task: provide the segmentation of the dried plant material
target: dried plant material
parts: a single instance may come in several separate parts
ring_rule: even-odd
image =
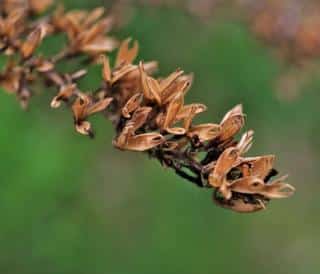
[[[273,168],[275,157],[274,155],[267,155],[265,156],[253,157],[249,158],[245,158],[241,159],[241,168],[242,172],[248,176],[252,176],[257,177],[263,180],[266,178]]]
[[[267,184],[262,180],[258,178],[253,176],[249,176],[236,180],[230,184],[229,188],[232,191],[245,194],[259,194],[265,197],[270,199],[279,198],[285,198],[289,197],[293,194],[295,189],[290,185],[282,182],[287,179],[287,176],[284,176],[278,179],[273,182]]]
[[[191,138],[197,137],[199,140],[201,143],[212,140],[216,138],[220,135],[221,131],[221,127],[220,125],[207,123],[208,124],[202,124],[191,127],[188,132],[188,136]]]
[[[181,76],[182,76],[184,72],[181,70],[179,69],[177,70],[171,74],[166,78],[160,81],[160,89],[161,93],[165,91],[169,86]]]
[[[224,151],[220,156],[217,161],[214,170],[210,173],[209,178],[209,184],[212,186],[217,188],[221,186],[224,180],[224,179],[233,167],[237,161],[240,155],[239,154],[239,149],[235,147],[231,147],[224,150]]]
[[[8,55],[12,55],[15,50],[19,45],[19,41],[16,41],[16,38],[23,33],[25,26],[23,26],[23,25],[25,18],[25,13],[23,9],[15,9],[13,10],[8,10],[7,12],[7,16],[0,19],[1,23],[1,33],[6,39],[1,38],[4,40],[4,41],[10,39],[10,43],[9,45],[6,41],[5,45],[6,51],[4,52]]]
[[[244,116],[243,114],[242,105],[237,105],[226,114],[222,120],[220,124],[221,126],[221,134],[219,138],[223,141],[228,139],[236,135],[241,129],[244,125]]]
[[[40,57],[38,58],[33,60],[33,64],[38,72],[45,73],[50,71],[54,69],[54,65],[51,61],[45,60]]]
[[[143,134],[135,135],[129,137],[125,145],[121,147],[123,149],[135,151],[146,151],[156,147],[161,144],[165,141],[163,136],[161,134],[153,133],[147,133]]]
[[[107,82],[108,83],[112,82],[111,81],[111,69],[109,60],[105,55],[101,55],[100,58],[101,62],[103,66],[102,74],[103,80]]]
[[[75,127],[77,131],[81,134],[86,135],[93,137],[93,132],[91,128],[91,124],[87,121],[86,120],[89,116],[95,113],[100,112],[106,109],[113,99],[111,98],[106,98],[95,102],[91,96],[83,94],[79,94],[79,96],[76,100],[72,106],[72,108],[74,119]]]
[[[116,48],[117,42],[117,41],[111,38],[97,38],[89,44],[86,44],[81,47],[81,51],[93,56],[97,56],[102,53],[106,52],[110,52],[114,50]]]
[[[165,118],[162,126],[163,128],[163,130],[165,130],[169,133],[177,135],[182,135],[186,133],[186,130],[183,128],[173,128],[171,127],[173,124],[177,115],[181,109],[184,102],[184,99],[183,94],[177,94],[176,96],[171,102],[168,106]]]
[[[254,132],[251,130],[249,130],[249,131],[242,135],[242,136],[238,144],[237,143],[237,147],[239,151],[239,155],[242,155],[246,153],[251,148],[253,140],[253,136]]]
[[[98,8],[91,11],[76,10],[66,12],[62,6],[58,6],[53,13],[33,21],[33,15],[44,11],[53,1],[5,0],[0,3],[0,52],[9,56],[5,68],[0,74],[0,85],[9,93],[15,95],[23,108],[27,108],[35,87],[42,81],[45,85],[42,90],[47,91],[46,87],[54,87],[57,91],[51,102],[51,108],[57,108],[63,105],[72,109],[75,130],[82,135],[94,137],[90,116],[100,112],[113,123],[116,134],[113,144],[117,149],[144,152],[159,161],[163,167],[174,170],[177,175],[199,187],[211,188],[213,192],[213,201],[219,206],[233,211],[250,213],[265,209],[270,200],[274,198],[286,198],[293,194],[294,188],[285,182],[286,176],[269,182],[277,173],[273,166],[275,157],[270,155],[251,157],[243,157],[253,144],[253,131],[248,131],[237,141],[236,136],[244,126],[245,121],[242,106],[238,104],[225,115],[220,123],[195,123],[195,117],[207,110],[206,106],[200,103],[185,104],[186,96],[193,82],[193,74],[186,74],[179,68],[167,76],[158,78],[153,76],[158,66],[156,61],[134,63],[137,56],[139,47],[136,40],[131,44],[130,38],[123,41],[120,45],[113,65],[106,54],[118,46],[118,42],[112,37],[108,36],[113,21],[111,16],[106,16],[104,8]],[[93,94],[84,93],[77,81],[86,75],[87,69],[66,73],[59,72],[57,64],[74,57],[85,57],[89,61],[102,63],[102,82]],[[62,32],[67,38],[66,46],[54,56],[47,58],[37,53],[44,36],[51,36]]]
[[[138,93],[137,93],[130,98],[122,109],[122,114],[125,118],[129,118],[131,117],[131,113],[134,111],[141,105],[143,97],[142,94]]]
[[[194,119],[196,115],[204,111],[207,108],[202,108],[198,106],[196,105],[198,104],[192,104],[190,108],[188,108],[182,107],[179,111],[176,116],[176,120],[179,121],[182,117],[183,119],[183,127],[186,131],[190,131],[190,128]],[[180,114],[180,118],[179,116]]]
[[[151,84],[150,83],[152,80],[152,78],[148,76],[144,69],[144,66],[142,62],[139,63],[139,68],[141,80],[141,84],[143,92],[144,98],[151,101],[156,101],[159,105],[161,104],[161,100],[159,92],[159,90],[155,88],[155,83]]]
[[[102,18],[105,13],[105,8],[103,7],[97,7],[87,14],[84,13],[80,11],[80,17],[83,21],[83,25],[86,26],[90,26],[94,24],[96,22]]]
[[[60,107],[62,101],[67,102],[74,94],[76,90],[76,84],[67,84],[69,85],[62,86],[57,96],[54,97],[51,102],[51,106],[52,108],[56,108]]]
[[[245,197],[240,197],[227,200],[222,197],[217,195],[215,191],[213,195],[213,200],[215,204],[223,208],[231,210],[240,213],[252,213],[266,209],[265,201],[258,198],[256,200],[250,201],[245,199]]]
[[[129,48],[129,44],[131,40],[131,38],[129,38],[127,39],[121,43],[116,60],[115,65],[116,67],[125,64],[131,64],[136,58],[138,54],[139,46],[137,41],[134,41],[133,46],[132,48]]]
[[[18,91],[20,84],[21,73],[22,73],[21,67],[16,66],[15,62],[12,60],[8,62],[3,73],[1,74],[0,75],[0,83],[3,88],[9,93],[15,93]]]
[[[209,175],[209,184],[217,188],[225,199],[229,200],[232,196],[232,194],[229,186],[230,182],[227,180],[227,176],[230,171],[241,161],[240,156],[247,152],[250,148],[252,144],[253,136],[253,131],[248,131],[243,135],[238,144],[234,147],[227,148],[220,156],[218,159],[214,169]]]
[[[21,51],[23,58],[27,59],[28,58],[32,55],[35,50],[40,43],[42,38],[41,35],[41,29],[37,28],[39,29],[36,29],[32,32],[29,35],[26,40],[22,45],[21,47]]]
[[[192,82],[192,76],[182,76],[179,78],[169,86],[168,87],[166,90],[164,90],[161,92],[162,104],[167,104],[172,101],[175,96],[180,93],[184,95],[186,95],[186,94],[190,87]]]
[[[209,182],[212,186],[217,187],[221,187],[225,177],[236,164],[240,160],[240,156],[246,152],[251,147],[253,135],[253,131],[249,131],[243,135],[240,141],[236,146],[225,149],[218,159],[214,170],[209,176]]]
[[[126,125],[132,128],[134,132],[139,129],[147,122],[148,116],[150,113],[152,109],[151,107],[139,107],[134,113],[131,120],[128,121]]]
[[[207,108],[204,104],[200,104],[194,103],[195,104],[184,105],[180,110],[177,115],[177,120],[185,119],[189,117],[192,113],[192,115],[196,115],[201,113],[207,110]]]
[[[106,35],[110,30],[113,24],[113,20],[111,16],[104,17],[103,14],[104,9],[100,8],[96,9],[91,12],[81,11],[73,11],[65,12],[62,6],[59,6],[52,17],[51,20],[53,27],[58,31],[64,32],[67,34],[69,41],[69,46],[67,50],[67,55],[73,55],[79,53],[86,53],[94,59],[101,54],[114,50],[118,44],[117,40],[112,37],[106,36]]]

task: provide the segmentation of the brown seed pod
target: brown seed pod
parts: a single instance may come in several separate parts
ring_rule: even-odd
[[[282,182],[287,179],[287,176],[284,176],[272,182],[267,184],[262,180],[258,178],[253,176],[248,176],[250,177],[245,177],[237,180],[231,183],[229,187],[231,191],[247,194],[259,194],[265,197],[270,199],[279,198],[285,198],[290,197],[294,193],[295,189],[290,185]]]
[[[223,208],[234,211],[238,213],[252,213],[266,209],[266,201],[259,198],[257,198],[254,200],[250,202],[247,200],[243,198],[239,197],[227,200],[224,198],[220,196],[218,196],[216,191],[215,190],[212,197],[215,204]]]
[[[84,94],[79,94],[79,96],[76,100],[72,106],[72,108],[74,119],[75,127],[77,131],[81,134],[86,135],[90,135],[88,136],[93,137],[93,133],[91,128],[91,124],[87,121],[86,120],[89,116],[98,112],[100,112],[106,109],[111,102],[112,102],[113,98],[107,98],[100,100],[96,101],[95,102],[91,96]]]

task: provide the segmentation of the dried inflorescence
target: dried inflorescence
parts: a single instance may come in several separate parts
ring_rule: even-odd
[[[156,61],[134,63],[138,53],[138,43],[134,42],[130,47],[130,39],[123,41],[119,47],[113,66],[105,54],[114,49],[118,43],[115,39],[106,35],[112,24],[111,16],[106,17],[103,8],[96,9],[91,12],[79,11],[66,12],[59,6],[52,15],[32,22],[29,15],[43,10],[29,5],[32,1],[15,1],[5,0],[5,4],[1,4],[0,30],[1,52],[9,56],[7,66],[0,75],[0,85],[9,92],[15,94],[23,107],[27,107],[35,83],[41,78],[48,85],[56,88],[57,94],[52,98],[51,107],[58,108],[64,103],[72,110],[75,130],[81,134],[93,137],[95,133],[89,120],[91,115],[100,112],[110,119],[117,133],[112,144],[121,150],[142,151],[157,159],[165,167],[173,169],[178,175],[200,187],[213,189],[213,200],[217,205],[239,212],[252,212],[264,209],[270,199],[287,197],[293,194],[294,188],[285,182],[286,176],[270,182],[271,177],[278,175],[273,166],[275,156],[271,155],[255,157],[244,157],[251,146],[253,137],[253,131],[247,131],[238,142],[235,137],[244,126],[245,118],[241,105],[237,105],[226,114],[220,123],[194,124],[193,119],[206,110],[206,105],[198,103],[185,104],[185,97],[192,84],[193,75],[184,73],[180,68],[164,78],[156,78],[152,76],[157,68]],[[60,73],[57,68],[57,64],[70,58],[85,55],[91,61],[101,62],[103,82],[95,92],[87,93],[80,90],[77,80],[86,75],[86,69],[67,74]],[[35,53],[45,37],[60,32],[67,33],[68,43],[57,55],[47,58]],[[8,9],[7,6],[19,3],[18,7]]]

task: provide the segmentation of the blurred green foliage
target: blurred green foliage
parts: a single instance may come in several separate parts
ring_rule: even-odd
[[[52,274],[153,273],[191,274],[208,273],[257,273],[261,274],[276,273],[305,274],[319,272],[320,264],[318,259],[320,219],[317,200],[318,178],[320,116],[319,111],[320,77],[307,84],[296,101],[288,102],[278,100],[273,87],[284,65],[241,24],[224,20],[217,20],[204,24],[178,10],[133,8],[129,23],[115,34],[121,38],[130,36],[140,41],[141,47],[140,58],[144,60],[157,59],[160,63],[160,72],[164,75],[178,66],[195,74],[195,82],[187,100],[207,103],[210,110],[199,119],[218,123],[224,113],[237,103],[243,103],[247,117],[247,128],[255,128],[256,136],[252,154],[276,153],[278,157],[277,165],[281,171],[290,173],[290,182],[297,187],[297,194],[291,199],[273,202],[267,211],[251,215],[239,215],[216,207],[211,203],[211,192],[196,188],[142,155],[117,151],[110,146],[113,134],[110,124],[101,117],[96,117],[93,122],[98,136],[93,141],[75,134],[68,110],[52,110],[48,107],[53,90],[33,98],[29,111],[23,113],[14,98],[1,91],[0,166],[0,273],[34,274],[41,273]],[[95,65],[81,84],[84,90],[96,87],[100,78],[100,69]],[[72,8],[91,8],[102,3],[82,0],[65,3]],[[46,43],[46,52],[55,51],[60,42],[50,41]]]

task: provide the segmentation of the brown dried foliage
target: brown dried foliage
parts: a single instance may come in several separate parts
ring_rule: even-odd
[[[72,111],[75,130],[81,134],[93,137],[94,133],[89,118],[96,113],[103,113],[112,123],[117,133],[112,144],[121,150],[142,151],[157,159],[163,166],[174,170],[176,174],[200,187],[213,189],[213,200],[219,206],[239,212],[254,212],[265,208],[270,199],[290,197],[295,189],[285,182],[286,176],[270,182],[270,178],[278,173],[273,169],[274,155],[252,157],[244,157],[245,153],[250,149],[253,137],[253,131],[247,131],[238,142],[235,138],[244,125],[245,117],[241,105],[237,105],[226,114],[220,123],[195,124],[193,120],[195,116],[205,111],[207,106],[199,103],[185,104],[185,97],[191,86],[193,77],[178,69],[165,78],[156,78],[151,75],[157,68],[157,61],[133,63],[138,53],[138,43],[134,42],[131,47],[129,38],[120,44],[114,64],[110,64],[109,58],[105,55],[115,48],[118,42],[107,34],[112,24],[111,16],[106,16],[102,7],[89,12],[85,11],[64,11],[63,7],[58,7],[53,14],[32,22],[30,15],[43,11],[52,1],[28,1],[6,0],[0,4],[0,51],[10,57],[5,69],[0,75],[0,85],[8,92],[16,95],[22,106],[26,108],[31,97],[34,85],[40,78],[50,86],[56,88],[57,92],[51,102],[51,107],[58,108],[64,102]],[[58,63],[79,55],[85,55],[93,61],[99,61],[102,65],[102,82],[99,89],[92,93],[83,93],[77,84],[77,80],[86,75],[86,69],[67,74],[60,73],[57,68]],[[66,33],[68,38],[67,46],[58,54],[50,58],[45,58],[35,52],[45,37],[60,32]]]

